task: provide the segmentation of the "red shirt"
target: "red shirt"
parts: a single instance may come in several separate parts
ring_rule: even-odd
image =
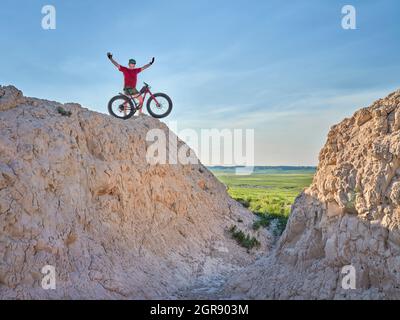
[[[120,65],[119,71],[121,71],[123,73],[124,77],[124,87],[136,88],[137,80],[137,74],[139,74],[142,70],[142,68],[139,68],[131,69],[121,66]]]

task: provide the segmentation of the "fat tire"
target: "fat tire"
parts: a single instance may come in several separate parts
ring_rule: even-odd
[[[114,97],[109,101],[108,106],[108,108],[109,114],[119,119],[127,120],[129,119],[136,113],[137,109],[136,107],[131,100],[127,97],[123,95],[119,95]],[[125,116],[121,117],[121,116],[116,115],[112,109],[112,106],[115,101],[121,99],[122,99],[129,103],[130,107],[131,108],[129,113]]]
[[[152,95],[154,96],[152,97],[150,97],[147,102],[147,110],[152,117],[157,118],[162,118],[166,117],[171,113],[173,106],[173,104],[171,98],[167,95],[163,93],[157,93]],[[160,97],[165,98],[168,102],[168,110],[164,113],[160,115],[155,113],[151,110],[151,102],[153,99],[153,97]]]

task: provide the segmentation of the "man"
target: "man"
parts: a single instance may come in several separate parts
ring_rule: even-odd
[[[153,56],[151,62],[147,64],[140,68],[136,68],[136,62],[134,59],[130,59],[127,67],[121,66],[113,59],[113,55],[111,53],[107,53],[107,55],[110,60],[118,69],[118,70],[122,72],[124,76],[124,93],[129,96],[133,96],[135,98],[139,100],[139,113],[142,114],[143,98],[140,93],[136,88],[137,82],[137,75],[144,70],[150,67],[154,63],[155,59]]]

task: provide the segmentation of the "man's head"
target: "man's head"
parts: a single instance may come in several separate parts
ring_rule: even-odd
[[[130,69],[131,69],[135,68],[136,64],[136,60],[132,59],[130,59],[128,65]]]

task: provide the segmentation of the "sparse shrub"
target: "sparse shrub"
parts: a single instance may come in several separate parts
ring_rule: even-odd
[[[245,248],[249,250],[253,249],[255,247],[259,247],[260,243],[256,238],[244,233],[243,231],[238,229],[234,224],[229,230],[229,231],[232,235],[232,236],[237,242],[239,244]]]
[[[250,201],[249,201],[246,199],[238,198],[235,200],[242,204],[245,208],[249,208],[250,206]]]
[[[258,215],[258,220],[253,223],[253,229],[256,230],[260,229],[262,227],[269,227],[273,221],[275,224],[275,229],[274,227],[273,232],[276,236],[280,236],[282,234],[286,227],[288,219],[288,217],[280,214],[266,213],[256,213],[257,217]]]
[[[73,112],[67,111],[62,107],[61,106],[57,107],[57,112],[61,114],[62,116],[66,116],[69,117],[73,114],[71,113]]]
[[[262,227],[265,228],[270,226],[271,221],[272,220],[265,216],[258,218],[253,224],[253,228],[254,230],[258,230]]]
[[[273,231],[274,235],[277,236],[281,236],[285,229],[286,229],[287,221],[288,223],[288,218],[286,217],[281,217],[281,218],[276,220],[277,222],[276,226]]]

